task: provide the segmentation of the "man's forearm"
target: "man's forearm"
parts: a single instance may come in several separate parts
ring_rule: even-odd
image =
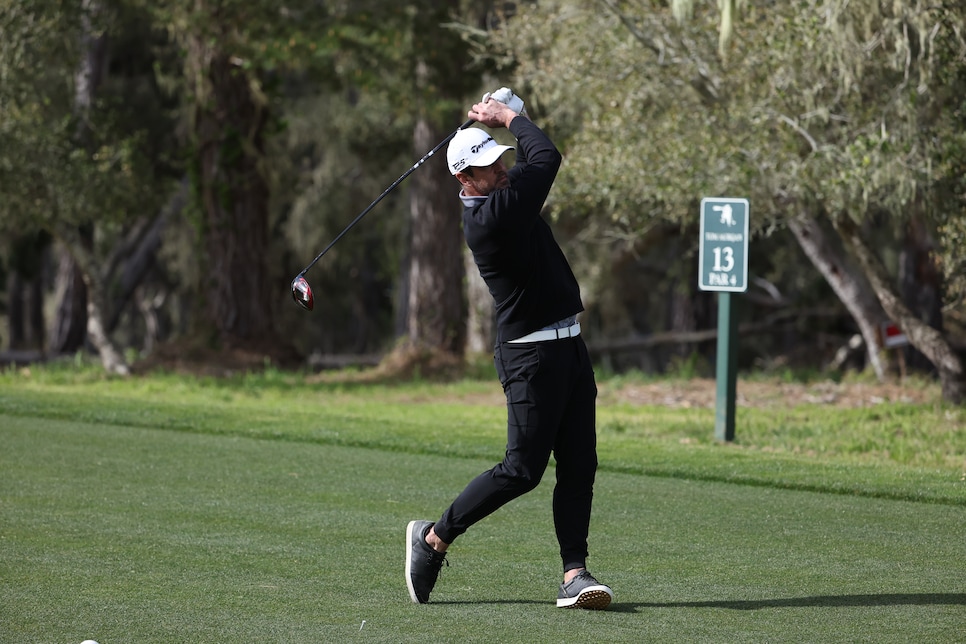
[[[512,118],[509,129],[517,140],[518,164],[521,160],[529,164],[550,166],[556,171],[562,161],[562,157],[553,143],[541,129],[528,118]]]

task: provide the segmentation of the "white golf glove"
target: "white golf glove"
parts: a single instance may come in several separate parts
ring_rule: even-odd
[[[503,87],[493,92],[483,96],[484,103],[487,98],[491,98],[506,105],[512,110],[518,114],[527,115],[523,99],[517,96],[508,87]]]

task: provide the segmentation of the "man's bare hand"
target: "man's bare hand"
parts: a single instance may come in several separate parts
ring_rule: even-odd
[[[485,125],[492,128],[505,127],[509,127],[511,121],[519,115],[505,104],[491,98],[487,97],[485,101],[475,104],[468,113],[468,117]]]

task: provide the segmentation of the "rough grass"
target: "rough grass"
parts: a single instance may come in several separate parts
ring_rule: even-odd
[[[625,377],[601,380],[597,422],[603,470],[681,478],[959,504],[966,504],[966,412],[943,405],[932,394],[891,397],[846,394],[848,384],[812,383],[793,388],[789,383],[740,383],[736,443],[723,446],[714,440],[713,381],[652,382]],[[271,370],[225,378],[160,375],[122,380],[106,378],[97,370],[49,369],[0,373],[0,406],[11,414],[245,436],[471,458],[498,459],[502,457],[505,415],[501,392],[494,378],[452,380],[448,382],[375,380],[361,372],[319,377]],[[831,390],[838,402],[829,402]]]

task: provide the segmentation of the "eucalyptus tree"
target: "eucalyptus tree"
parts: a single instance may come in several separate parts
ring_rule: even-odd
[[[706,3],[695,6],[691,20],[677,21],[667,5],[649,0],[600,0],[592,5],[568,1],[535,3],[507,25],[500,38],[519,65],[518,74],[553,111],[560,128],[572,132],[558,202],[583,212],[608,212],[611,228],[639,234],[661,220],[684,223],[697,216],[696,201],[702,195],[745,194],[752,199],[760,228],[790,226],[805,249],[821,251],[825,257],[812,256],[818,267],[842,278],[836,292],[863,329],[870,351],[876,353],[875,324],[884,314],[896,322],[939,371],[946,399],[961,402],[966,394],[966,375],[946,336],[917,319],[904,305],[884,264],[913,214],[929,221],[959,221],[961,210],[951,210],[955,202],[938,203],[936,187],[949,182],[950,164],[942,162],[942,146],[961,139],[956,119],[962,88],[936,82],[945,65],[962,68],[962,31],[966,9],[958,3],[939,4],[820,0],[797,3],[744,3],[731,37],[723,43],[717,39],[720,14]],[[820,230],[829,242],[814,243]]]

